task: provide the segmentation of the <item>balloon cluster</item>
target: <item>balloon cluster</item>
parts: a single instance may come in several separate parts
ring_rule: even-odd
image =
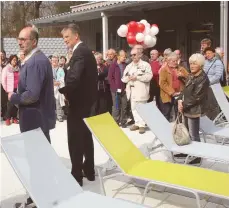
[[[128,43],[130,47],[132,47],[137,44],[139,44],[143,45],[144,48],[150,48],[156,45],[157,40],[156,35],[158,34],[159,30],[158,26],[156,24],[150,25],[146,20],[142,20],[139,22],[132,21],[125,25],[121,25],[117,31],[117,34],[121,37],[126,37]]]

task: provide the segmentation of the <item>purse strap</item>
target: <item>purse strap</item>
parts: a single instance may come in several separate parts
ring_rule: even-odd
[[[183,113],[178,112],[178,114],[175,122],[177,123],[175,124],[180,124],[181,123],[179,119],[181,116],[183,118]],[[184,119],[182,119],[182,120],[183,120]]]

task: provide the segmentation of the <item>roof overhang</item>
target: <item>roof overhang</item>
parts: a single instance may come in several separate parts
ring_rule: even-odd
[[[140,11],[144,13],[144,11],[162,8],[180,5],[189,4],[195,2],[186,1],[182,2],[182,1],[171,2],[167,1],[109,1],[103,2],[96,2],[88,3],[81,5],[71,7],[72,11],[70,12],[44,17],[43,17],[29,21],[29,23],[35,24],[37,27],[58,26],[66,25],[70,23],[79,22],[83,21],[96,19],[101,18],[101,12],[105,12],[107,16],[128,16],[133,15]]]

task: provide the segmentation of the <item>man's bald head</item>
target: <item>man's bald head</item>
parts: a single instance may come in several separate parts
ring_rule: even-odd
[[[177,50],[174,51],[178,57],[179,59],[181,56],[181,51],[177,49]]]
[[[27,26],[21,30],[19,34],[18,41],[19,46],[21,51],[26,55],[32,51],[33,49],[37,47],[38,41],[39,36],[38,33],[37,29],[33,26]]]
[[[157,60],[159,56],[159,52],[158,51],[154,49],[155,50],[151,50],[150,54],[151,58],[153,61]]]
[[[137,48],[133,48],[131,51],[131,57],[134,63],[140,62],[139,61],[141,58],[142,54]]]
[[[144,49],[142,45],[138,44],[136,45],[132,48],[137,49],[140,53],[144,53],[143,52]]]

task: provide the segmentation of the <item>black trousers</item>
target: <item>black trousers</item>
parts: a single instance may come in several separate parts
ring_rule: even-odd
[[[106,91],[102,90],[99,90],[98,93],[97,100],[93,106],[92,108],[91,115],[92,116],[93,116],[105,113],[105,112],[109,112],[108,103],[109,95],[110,91],[104,90]]]
[[[83,170],[86,175],[94,175],[94,146],[91,132],[89,130],[83,120],[83,118],[89,117],[91,112],[91,106],[77,107],[74,106],[74,109],[70,104],[67,120],[68,140],[68,144],[71,162],[72,164],[72,170],[71,172],[74,178],[79,182],[81,182],[83,177],[82,172]],[[85,160],[83,161],[83,156]]]
[[[13,104],[9,101],[7,103],[7,109],[5,115],[5,117],[6,119],[17,118],[17,116],[18,108]],[[15,88],[14,91],[15,92],[18,90]]]
[[[155,80],[151,80],[150,85],[150,90],[149,95],[150,93],[150,97],[148,101],[148,102],[152,102],[154,100],[154,96],[156,100],[156,104],[159,110],[160,110],[160,102],[161,104],[160,99],[160,88],[157,84]]]
[[[6,92],[3,88],[1,84],[1,116],[4,117],[5,117],[6,112],[7,108],[8,97]]]
[[[5,115],[5,117],[6,119],[17,118],[17,111],[18,111],[17,107],[10,102],[8,101],[7,105],[7,109]]]
[[[177,114],[178,111],[177,108],[177,103],[173,97],[171,101],[172,102],[163,103],[160,98],[160,109],[162,113],[168,121],[170,121],[171,113],[173,107],[174,107],[175,115],[176,118]]]
[[[50,136],[49,134],[49,130],[44,130],[42,123],[41,115],[40,115],[39,111],[35,108],[19,107],[19,121],[20,131],[23,132],[24,132],[36,129],[40,127],[42,130],[44,134],[49,142],[50,144],[51,142]]]

